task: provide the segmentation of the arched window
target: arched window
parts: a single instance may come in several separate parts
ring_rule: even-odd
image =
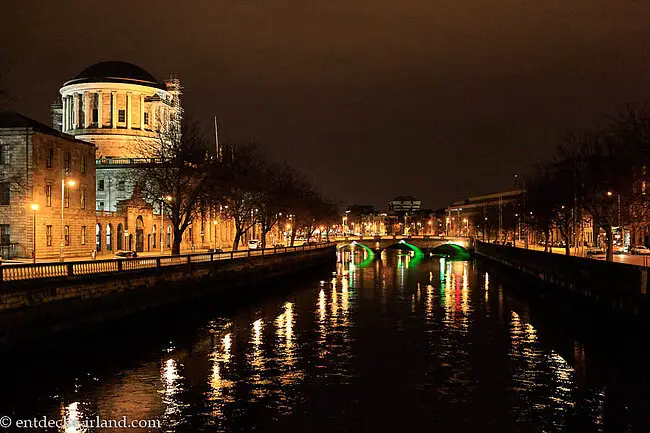
[[[172,226],[170,225],[168,225],[167,232],[167,248],[171,248],[171,240]]]
[[[108,251],[112,251],[112,224],[108,224],[106,228],[106,250]]]
[[[95,250],[98,252],[102,251],[101,246],[101,224],[97,223],[96,226],[96,246]]]
[[[135,226],[136,236],[136,241],[135,250],[138,252],[144,252],[144,224],[142,216],[138,216],[136,220]]]
[[[157,229],[157,227],[154,223],[152,230],[152,248],[156,248]]]
[[[123,249],[123,244],[124,232],[123,225],[120,223],[117,228],[117,247],[118,251]]]

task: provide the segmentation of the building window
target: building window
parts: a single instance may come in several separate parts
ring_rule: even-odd
[[[54,150],[53,148],[49,148],[47,152],[48,152],[46,158],[46,168],[52,168],[53,161],[54,157]]]
[[[171,225],[169,225],[167,231],[167,248],[170,248],[171,246],[171,233],[172,229]]]
[[[64,238],[65,246],[69,246],[70,244],[70,226],[68,225],[66,225],[64,231]]]
[[[10,191],[10,184],[7,182],[0,182],[0,205],[9,205],[11,196]]]
[[[144,115],[144,124],[147,125],[149,124],[149,113],[145,112]]]
[[[104,181],[105,180],[102,179],[98,180],[98,184],[97,189],[99,191],[104,191]]]
[[[86,226],[82,226],[81,229],[81,245],[85,245],[86,243]]]
[[[86,209],[86,188],[83,188],[81,192],[81,209]]]
[[[45,187],[46,203],[46,207],[51,207],[52,205],[52,186],[51,184],[47,184]]]
[[[125,110],[118,110],[118,122],[123,122],[127,121],[125,119],[126,115]]]
[[[65,208],[69,208],[70,200],[70,190],[68,186],[65,186],[64,191],[64,196]]]
[[[71,169],[71,153],[69,152],[65,152],[64,167],[67,172],[69,172]]]
[[[99,206],[100,210],[102,210],[103,212],[105,204],[104,202],[99,202]]]
[[[10,225],[8,224],[1,224],[0,227],[0,244],[4,246],[10,245]]]
[[[92,122],[94,123],[98,123],[98,110],[99,109],[95,108],[93,109],[92,110]]]
[[[111,251],[112,249],[112,225],[110,224],[108,224],[106,228],[106,249],[107,251]]]
[[[52,246],[52,225],[47,225],[46,228],[46,245],[48,246]]]
[[[2,145],[1,147],[0,145],[0,165],[7,165],[11,164],[12,158],[12,151],[10,147],[6,145]]]
[[[157,231],[157,227],[154,223],[152,231],[153,234],[152,239],[152,248],[156,249]]]
[[[120,191],[125,191],[125,181],[121,180],[123,181],[118,181],[117,190]]]
[[[86,156],[82,156],[81,161],[81,172],[82,174],[86,174]]]

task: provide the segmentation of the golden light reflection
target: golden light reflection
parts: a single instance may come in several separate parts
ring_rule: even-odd
[[[79,433],[87,431],[83,428],[82,423],[83,419],[82,414],[79,409],[80,409],[80,402],[74,402],[62,408],[62,418],[66,422],[61,431],[65,433]]]
[[[575,372],[562,356],[552,350],[547,350],[539,346],[536,329],[529,323],[522,319],[520,315],[511,311],[510,330],[511,348],[508,354],[513,364],[518,366],[512,376],[515,383],[514,390],[525,395],[526,400],[536,394],[541,383],[546,383],[551,392],[543,401],[536,398],[534,410],[544,414],[548,411],[555,412],[558,419],[562,419],[568,409],[574,407],[575,403],[574,397],[575,381]]]
[[[486,271],[485,276],[484,288],[485,290],[485,300],[486,304],[488,302],[489,292],[489,275]]]
[[[160,391],[163,396],[163,403],[165,408],[164,413],[164,417],[167,419],[180,416],[181,408],[181,403],[176,397],[182,390],[181,382],[182,378],[178,371],[178,365],[176,360],[172,358],[168,358],[161,366],[161,378],[163,389]]]

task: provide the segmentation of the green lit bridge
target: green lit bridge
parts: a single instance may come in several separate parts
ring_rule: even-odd
[[[429,254],[449,256],[467,256],[473,247],[473,240],[468,237],[452,237],[430,236],[356,236],[338,237],[335,239],[338,249],[344,249],[360,247],[366,250],[370,253],[379,254],[384,250],[411,250],[418,254]]]

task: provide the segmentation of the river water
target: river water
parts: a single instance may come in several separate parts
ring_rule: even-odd
[[[265,296],[241,297],[225,306],[222,298],[177,306],[45,343],[37,350],[3,354],[3,385],[0,391],[0,416],[9,416],[14,424],[19,420],[67,419],[67,428],[8,431],[126,431],[115,428],[84,428],[91,422],[150,420],[152,428],[134,428],[127,431],[206,432],[282,432],[541,431],[648,431],[650,417],[644,342],[612,330],[613,335],[595,334],[587,319],[521,295],[528,287],[526,282],[473,261],[452,261],[394,252],[369,261],[359,254],[341,253],[336,267],[314,275],[255,288]]]

